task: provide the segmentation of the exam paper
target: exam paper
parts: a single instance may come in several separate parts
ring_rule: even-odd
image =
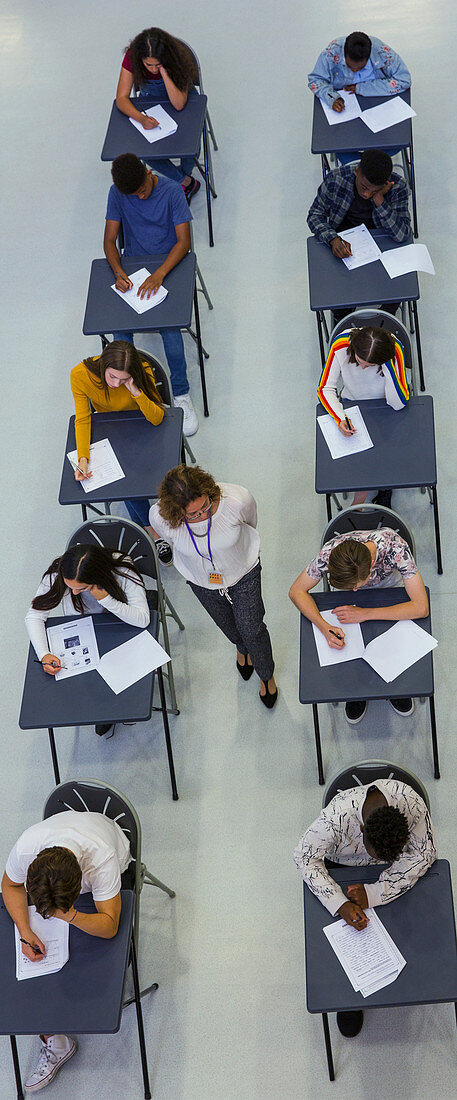
[[[395,679],[438,645],[438,641],[430,634],[411,620],[401,620],[369,643],[363,655],[368,664],[388,683]]]
[[[369,128],[372,132],[376,133],[392,126],[411,117],[416,117],[416,112],[399,96],[391,98],[383,103],[362,112],[361,116],[363,121]]]
[[[141,122],[132,118],[129,120],[149,143],[156,142],[177,132],[178,124],[165,110],[162,106],[157,104],[143,111],[142,113],[155,119],[159,125],[153,129],[147,130],[143,128]]]
[[[116,695],[122,692],[145,676],[170,660],[169,656],[147,629],[140,632],[126,642],[106,653],[100,660],[97,671]]]
[[[132,287],[124,292],[119,290],[114,283],[111,286],[115,293],[121,297],[137,314],[142,314],[158,305],[162,303],[167,296],[168,290],[162,285],[158,288],[156,292],[149,297],[138,297],[138,291],[140,287],[144,282],[152,273],[144,267],[128,276],[132,283]]]
[[[342,629],[345,635],[345,644],[343,648],[331,648],[320,630],[312,623],[320,667],[343,663],[363,656],[365,650],[360,623],[350,623],[340,624],[333,610],[321,611],[321,615],[335,630]]]
[[[373,443],[367,429],[359,406],[355,406],[344,410],[345,414],[349,419],[356,430],[355,435],[345,436],[341,433],[335,420],[328,414],[317,417],[317,422],[323,434],[333,459],[337,459],[361,452],[372,447]]]
[[[28,906],[30,927],[46,948],[46,953],[44,957],[32,962],[23,954],[18,928],[15,925],[16,979],[20,981],[57,972],[65,965],[69,958],[69,926],[67,922],[53,917],[45,919],[37,912],[35,906]]]
[[[323,928],[324,933],[338,958],[354,989],[366,997],[392,983],[406,965],[406,961],[383,925],[374,909],[368,908],[365,913],[369,918],[369,923],[365,929],[358,931],[349,925],[342,919]]]
[[[125,477],[123,470],[108,439],[104,439],[91,444],[88,470],[92,473],[92,477],[86,480],[82,480],[80,484],[86,493],[99,489]],[[66,455],[75,470],[78,462],[78,451],[74,450]]]
[[[424,244],[416,243],[396,249],[388,250],[380,255],[381,262],[391,279],[412,271],[423,271],[433,275],[435,274],[435,269],[428,248]]]
[[[82,616],[78,619],[47,627],[47,633],[49,652],[59,658],[63,668],[55,674],[54,680],[58,681],[90,671],[98,666],[99,660],[99,654],[92,616]]]
[[[350,244],[352,252],[351,256],[343,258],[343,262],[348,269],[351,270],[378,260],[382,257],[382,253],[378,245],[365,225],[361,225],[342,231],[339,235],[343,240]]]
[[[338,91],[337,95],[345,101],[345,111],[339,112],[334,110],[321,100],[321,105],[328,121],[329,125],[334,125],[353,120],[362,116],[362,110],[355,94],[347,92],[343,89]]]

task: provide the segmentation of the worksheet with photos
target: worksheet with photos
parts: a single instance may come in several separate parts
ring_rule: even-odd
[[[99,654],[92,616],[81,616],[80,618],[52,626],[48,625],[47,632],[49,652],[59,658],[62,668],[55,675],[56,682],[96,669],[99,663]]]

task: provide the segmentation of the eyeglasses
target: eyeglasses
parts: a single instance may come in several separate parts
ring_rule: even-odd
[[[207,514],[210,510],[212,506],[212,500],[208,497],[208,503],[204,507],[197,511],[188,513],[190,512],[185,513],[185,518],[189,520],[194,520],[203,515]]]

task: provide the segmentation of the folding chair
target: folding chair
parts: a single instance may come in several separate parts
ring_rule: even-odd
[[[403,767],[387,761],[375,760],[365,760],[353,764],[340,771],[329,781],[323,794],[322,805],[324,809],[339,791],[344,791],[356,786],[373,783],[378,779],[395,779],[407,784],[421,796],[429,811],[430,807],[429,796],[424,784],[414,773]]]
[[[321,547],[333,538],[340,535],[362,530],[378,530],[384,527],[389,527],[405,540],[409,547],[414,558],[416,556],[414,536],[409,526],[396,512],[386,507],[371,503],[358,505],[340,511],[325,527],[321,540]],[[324,591],[330,591],[327,574],[323,575],[323,585]]]

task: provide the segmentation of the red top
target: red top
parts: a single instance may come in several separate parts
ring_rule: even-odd
[[[122,67],[128,71],[132,73],[132,68],[130,55],[130,51],[126,50],[122,64]],[[148,81],[158,80],[162,79],[161,74],[157,73],[148,72],[146,79]]]

